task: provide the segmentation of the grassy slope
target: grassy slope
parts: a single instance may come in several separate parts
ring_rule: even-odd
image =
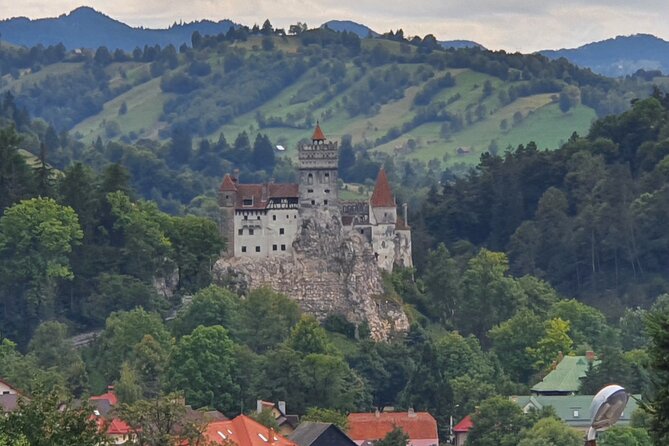
[[[456,86],[440,90],[433,101],[446,101],[458,94],[460,98],[446,106],[449,112],[465,115],[468,109],[471,114],[480,100],[486,108],[486,117],[445,139],[440,135],[441,123],[435,122],[423,124],[376,148],[392,155],[411,138],[417,142],[417,148],[410,153],[402,152],[403,157],[425,160],[446,158],[448,164],[459,162],[476,162],[494,139],[500,150],[533,140],[541,147],[555,148],[574,131],[585,133],[595,115],[593,110],[580,105],[565,115],[561,113],[548,94],[521,98],[502,108],[497,98],[497,91],[508,86],[503,80],[466,69],[447,69],[435,72],[435,76],[442,76],[447,70],[456,80]],[[422,84],[405,89],[403,98],[383,105],[378,113],[371,116],[350,117],[343,107],[342,97],[362,84],[375,72],[371,70],[332,100],[318,107],[313,104],[319,98],[299,103],[291,103],[291,99],[313,78],[313,72],[307,72],[286,88],[257,108],[238,117],[206,136],[215,140],[222,131],[230,142],[240,131],[247,131],[252,140],[258,130],[256,114],[259,110],[267,117],[280,117],[306,110],[316,119],[320,119],[328,137],[338,139],[345,134],[351,134],[354,142],[366,141],[372,144],[392,127],[400,127],[414,117],[413,101]],[[113,63],[107,68],[112,88],[128,82],[139,85],[107,102],[101,112],[77,124],[70,132],[89,143],[99,136],[106,138],[105,124],[111,121],[118,122],[123,134],[133,133],[138,137],[158,138],[158,132],[164,125],[160,120],[163,104],[173,95],[162,93],[159,79],[148,80],[148,64],[135,62]],[[261,129],[276,143],[286,146],[286,156],[294,156],[297,141],[310,135],[310,130],[281,127]],[[50,74],[63,74],[77,69],[78,64],[62,63],[49,66],[37,73],[29,73],[10,83],[9,88],[19,88],[37,81]],[[275,46],[288,53],[297,51],[296,41],[289,39],[276,38]],[[203,55],[210,63],[214,71],[221,70],[222,59],[220,53],[213,51]],[[526,117],[523,121],[505,131],[500,130],[500,122],[505,118],[510,125],[518,110]],[[397,42],[364,40],[363,46],[368,47],[380,44],[392,51],[399,51]],[[252,39],[239,44],[251,52],[260,45],[260,39]],[[493,85],[493,94],[481,100],[483,93],[483,85],[487,80]],[[459,146],[471,148],[471,154],[463,157],[456,156],[455,151]],[[399,67],[406,70],[417,70],[421,64],[404,64]],[[128,113],[120,116],[118,112],[123,101],[128,106]],[[348,76],[352,76],[359,70],[350,63]]]

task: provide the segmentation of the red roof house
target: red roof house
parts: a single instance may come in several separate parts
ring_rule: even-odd
[[[232,420],[218,421],[209,423],[204,433],[206,440],[218,444],[224,444],[232,442],[239,446],[298,446],[297,444],[289,440],[277,433],[245,415],[239,415]]]
[[[407,412],[400,412],[352,413],[348,416],[349,426],[348,436],[359,445],[367,441],[372,442],[382,439],[396,427],[401,428],[409,437],[408,446],[437,446],[439,442],[436,420],[427,412],[415,412],[411,410]]]
[[[461,446],[465,444],[468,434],[469,430],[473,427],[473,423],[470,415],[469,414],[453,427],[453,433],[455,436],[455,446]]]

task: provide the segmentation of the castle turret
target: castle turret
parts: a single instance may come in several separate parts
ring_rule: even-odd
[[[338,143],[327,140],[318,122],[312,136],[311,144],[301,144],[298,148],[299,172],[299,196],[300,212],[307,215],[316,210],[326,210],[332,212],[339,212],[337,180],[338,176]]]
[[[397,212],[395,199],[393,194],[385,171],[382,166],[379,172],[376,180],[375,187],[370,200],[370,208],[372,215],[370,216],[375,224],[395,224],[397,220]]]
[[[237,186],[235,180],[228,174],[226,174],[219,189],[218,198],[218,202],[220,209],[220,216],[219,227],[221,236],[226,240],[226,248],[223,255],[230,256],[234,255],[234,223],[235,209],[237,198]]]

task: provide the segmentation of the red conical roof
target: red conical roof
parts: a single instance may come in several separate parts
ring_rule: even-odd
[[[238,189],[237,188],[232,178],[228,173],[224,177],[223,181],[220,188],[221,191],[235,191]]]
[[[320,127],[318,121],[316,127],[312,136],[312,140],[315,141],[325,141],[326,138],[323,132]]]
[[[396,206],[394,197],[391,189],[384,169],[381,168],[378,175],[373,193],[370,202],[372,207],[394,207]]]

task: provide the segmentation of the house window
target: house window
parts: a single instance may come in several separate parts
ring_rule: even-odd
[[[245,253],[246,251],[247,253],[247,249],[246,246],[242,246],[241,248],[241,252]]]
[[[579,411],[577,410],[573,410],[573,416],[574,418],[578,418],[579,416]]]
[[[273,251],[277,251],[277,245],[275,244],[273,244],[272,249]]]
[[[276,221],[276,215],[271,216],[273,217],[273,221]]]
[[[280,228],[279,231],[280,235],[281,235],[285,234],[285,230],[284,228]]]
[[[286,251],[286,246],[287,245],[283,244],[281,246],[281,251]]]
[[[260,246],[256,246],[255,248],[255,252],[260,252]]]
[[[238,231],[238,235],[243,235],[243,229],[239,229]]]
[[[249,231],[249,235],[254,235],[254,229],[250,228]]]

